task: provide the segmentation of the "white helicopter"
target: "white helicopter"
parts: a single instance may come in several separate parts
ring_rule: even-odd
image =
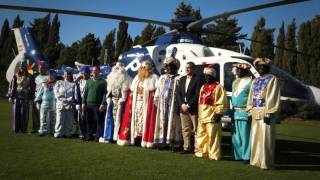
[[[284,0],[276,2],[269,3],[232,11],[202,19],[195,21],[189,18],[182,18],[178,19],[173,22],[166,22],[154,20],[107,14],[99,13],[68,10],[44,8],[22,6],[6,5],[0,5],[0,9],[8,9],[30,11],[55,13],[76,15],[103,18],[120,20],[125,21],[149,23],[169,27],[174,30],[159,36],[144,44],[136,46],[132,49],[124,53],[119,57],[119,61],[123,62],[129,75],[133,77],[136,73],[140,65],[140,61],[151,60],[154,64],[155,68],[160,75],[161,71],[163,58],[170,56],[174,53],[176,58],[180,61],[181,66],[178,73],[183,74],[186,62],[193,61],[197,67],[197,72],[202,72],[203,64],[214,64],[218,77],[219,82],[227,89],[229,98],[231,95],[231,84],[234,78],[231,70],[233,63],[246,63],[252,65],[253,59],[252,57],[239,53],[223,49],[205,46],[198,35],[201,34],[215,33],[202,28],[206,24],[214,20],[225,16],[229,16],[251,11],[307,1],[309,0]],[[281,91],[281,100],[299,101],[308,102],[320,106],[320,89],[315,87],[306,85],[281,69],[273,65],[270,71],[280,79]],[[251,65],[252,78],[260,76],[255,68]],[[231,119],[226,114],[225,123]]]

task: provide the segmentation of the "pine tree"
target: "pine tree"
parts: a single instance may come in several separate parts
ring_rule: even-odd
[[[94,34],[90,33],[88,33],[80,42],[78,48],[76,59],[78,61],[81,63],[93,65],[95,65],[99,64],[99,63],[98,59],[101,48],[101,43],[98,43],[101,41],[97,38],[95,38]]]
[[[239,44],[237,41],[242,38],[246,37],[246,34],[240,34],[241,28],[242,27],[238,27],[237,18],[229,19],[229,17],[223,17],[223,18],[216,19],[214,24],[207,25],[207,29],[210,30],[218,32],[223,33],[223,35],[213,34],[207,35],[206,42],[207,46],[215,47],[232,50],[235,51],[239,51]]]
[[[103,43],[102,50],[101,48],[100,58],[103,63],[110,64],[114,63],[115,61],[114,54],[115,56],[115,34],[116,30],[114,29],[107,34]]]
[[[76,60],[78,47],[78,43],[76,42],[77,43],[73,43],[72,46],[63,48],[61,49],[58,61],[57,60],[58,67],[61,67],[62,65],[69,66],[74,66],[74,61]]]
[[[255,58],[260,57],[266,57],[272,59],[273,59],[274,55],[274,46],[273,42],[274,40],[273,35],[274,29],[269,29],[265,28],[265,26],[266,22],[264,17],[262,17],[257,21],[257,25],[254,27],[254,31],[252,35],[251,39],[254,40],[251,44],[250,51],[251,49],[251,56]]]
[[[128,29],[128,25],[125,21],[121,21],[119,24],[118,30],[117,33],[117,37],[115,53],[115,58],[118,59],[119,55],[124,52],[124,47],[126,43],[128,35],[127,31]]]
[[[298,51],[306,54],[310,54],[313,52],[309,52],[309,48],[310,48],[312,42],[311,35],[311,22],[309,21],[305,22],[303,22],[300,26],[298,34]],[[297,68],[297,73],[298,77],[306,83],[310,84],[310,67],[309,65],[310,61],[310,57],[307,56],[302,54],[298,54],[297,61],[297,65],[296,70]]]
[[[9,36],[10,30],[9,23],[8,19],[5,19],[5,20],[2,27],[0,37],[0,49],[1,51],[3,47],[6,40]]]
[[[150,40],[151,40],[152,37],[155,30],[155,26],[151,25],[153,24],[148,23],[141,33],[140,40],[139,39],[139,44],[142,44]]]
[[[191,5],[190,4],[186,4],[182,1],[178,6],[176,9],[176,11],[174,13],[176,18],[190,17],[191,18],[195,20],[198,20],[202,18],[201,16],[200,9],[197,10],[193,9]]]
[[[277,46],[282,47],[284,47],[282,48],[276,48],[275,56],[274,59],[273,63],[278,66],[281,67],[283,67],[283,60],[284,50],[283,48],[285,47],[285,35],[284,22],[282,22],[282,24],[279,30],[278,36],[277,39]]]
[[[284,62],[284,67],[288,72],[294,76],[296,76],[297,60],[297,53],[295,52],[289,51],[285,51],[284,54],[283,58]],[[285,48],[295,50],[297,50],[296,35],[296,24],[294,19],[288,26],[287,31],[285,38]]]
[[[58,17],[58,15],[56,14],[53,19],[51,24],[48,37],[48,41],[46,47],[44,51],[44,54],[48,61],[49,67],[54,68],[52,67],[56,67],[57,63],[57,61],[59,58],[60,51],[59,47],[60,35],[59,37],[60,23]]]
[[[32,23],[31,22],[31,27],[32,33],[36,41],[42,50],[44,50],[45,49],[48,42],[48,39],[50,27],[50,14],[49,14],[42,18],[40,18],[34,19]]]

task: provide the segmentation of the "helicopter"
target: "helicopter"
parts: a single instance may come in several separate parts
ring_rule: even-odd
[[[140,61],[151,60],[154,65],[156,73],[161,74],[162,70],[162,63],[166,57],[173,56],[179,60],[181,65],[179,70],[179,74],[183,75],[186,63],[192,60],[196,65],[196,72],[201,74],[205,64],[213,64],[217,72],[217,80],[226,88],[229,98],[231,95],[231,84],[235,77],[232,73],[232,64],[237,63],[246,63],[251,65],[250,71],[253,78],[260,77],[257,71],[252,64],[254,59],[250,56],[224,49],[212,47],[207,47],[203,42],[199,34],[218,34],[220,33],[207,30],[203,26],[208,23],[219,18],[262,9],[269,8],[308,1],[309,0],[283,0],[281,1],[273,2],[227,12],[198,20],[194,20],[190,18],[179,18],[172,22],[167,22],[155,20],[109,14],[68,10],[24,6],[4,5],[0,5],[0,9],[7,9],[40,12],[56,13],[74,15],[112,19],[133,22],[149,23],[168,27],[172,30],[153,39],[141,45],[134,46],[132,49],[120,55],[118,60],[125,64],[125,69],[131,77],[135,76],[140,65]],[[315,87],[306,85],[288,73],[275,66],[271,66],[271,72],[279,78],[281,89],[281,100],[298,101],[311,103],[320,106],[320,89]]]

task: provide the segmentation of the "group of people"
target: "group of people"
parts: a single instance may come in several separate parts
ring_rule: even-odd
[[[55,138],[69,137],[74,118],[80,139],[87,141],[93,140],[103,143],[116,143],[121,146],[130,145],[135,145],[147,148],[168,149],[175,151],[182,149],[183,154],[194,153],[195,157],[205,157],[215,160],[221,160],[221,119],[229,106],[225,88],[217,81],[215,67],[209,65],[204,68],[202,76],[195,74],[195,66],[194,62],[188,62],[185,67],[185,75],[181,76],[177,73],[180,67],[179,60],[172,57],[167,57],[162,64],[166,72],[159,77],[155,72],[151,61],[143,61],[136,76],[132,79],[128,75],[122,62],[116,62],[106,80],[101,78],[99,66],[94,66],[91,73],[89,66],[82,66],[78,77],[73,80],[72,69],[66,68],[62,80],[57,80],[55,70],[50,70],[46,74],[46,65],[43,61],[38,63],[39,75],[35,77],[28,75],[25,62],[21,61],[18,71],[10,84],[8,94],[9,100],[13,105],[13,131],[18,132],[26,132],[28,123],[28,108],[29,102],[33,103],[33,129],[41,136],[53,134]],[[277,78],[270,73],[270,60],[265,58],[258,58],[253,63],[261,76],[253,80],[249,73],[250,65],[241,63],[234,64],[236,78],[232,87],[232,105],[234,112],[232,134],[233,156],[235,160],[242,160],[246,163],[265,169],[272,168],[274,156],[275,136],[275,115],[279,108],[280,94]],[[39,126],[37,128],[37,116],[40,116]]]

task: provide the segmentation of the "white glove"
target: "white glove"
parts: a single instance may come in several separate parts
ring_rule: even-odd
[[[77,104],[76,106],[76,110],[79,111],[80,109],[80,105]]]
[[[8,99],[9,103],[13,103],[13,99],[11,98]]]
[[[37,110],[40,110],[41,104],[40,103],[36,103],[36,106]]]

